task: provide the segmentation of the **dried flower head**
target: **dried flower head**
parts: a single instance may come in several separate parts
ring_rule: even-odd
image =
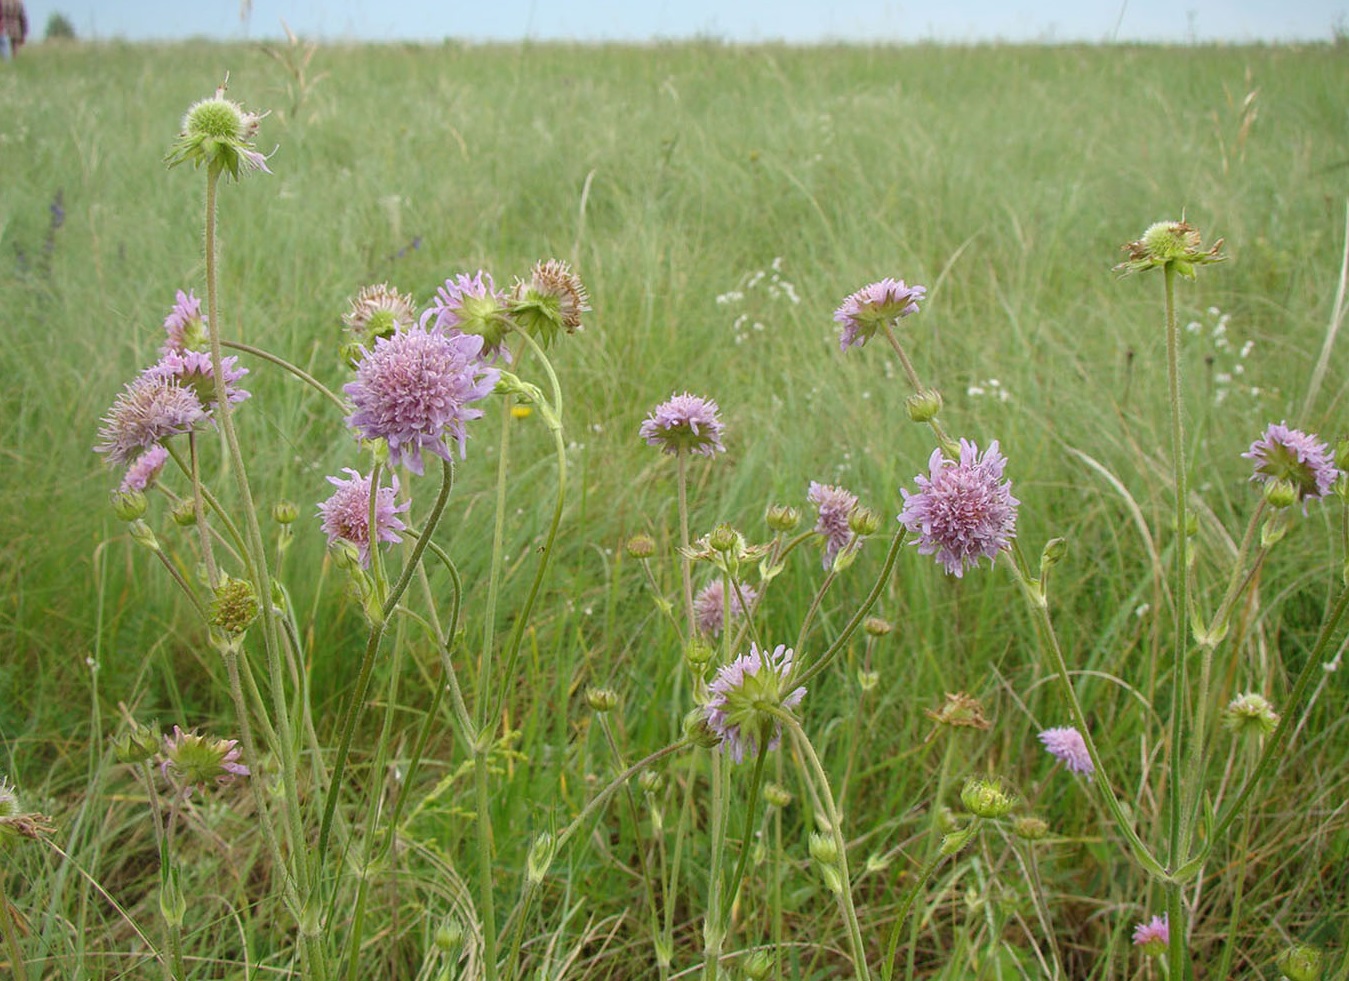
[[[757,754],[764,743],[771,750],[779,744],[781,735],[781,719],[770,709],[789,710],[799,705],[807,692],[803,686],[786,692],[786,685],[792,668],[794,652],[783,645],[777,646],[771,653],[763,652],[752,643],[750,652],[739,656],[730,664],[722,667],[708,687],[709,699],[703,708],[708,726],[721,737],[723,749],[737,763]]]
[[[1133,942],[1146,956],[1159,956],[1164,953],[1169,945],[1169,921],[1167,915],[1155,915],[1149,920],[1136,926],[1133,932]]]
[[[719,408],[716,402],[686,392],[681,395],[675,394],[667,401],[656,406],[640,428],[639,435],[650,445],[658,447],[666,454],[695,453],[710,457],[725,450],[720,438],[725,427],[719,417]]]
[[[329,547],[339,540],[351,543],[358,548],[360,565],[368,568],[370,564],[370,542],[369,527],[371,479],[350,468],[345,468],[343,472],[351,475],[348,479],[330,476],[326,479],[337,488],[330,498],[318,505],[323,530],[327,533]],[[375,511],[376,531],[374,538],[376,542],[394,543],[402,540],[398,533],[406,527],[397,515],[408,510],[411,503],[394,504],[399,486],[396,475],[391,475],[391,486],[382,486],[377,490]]]
[[[1305,510],[1307,500],[1324,498],[1330,492],[1339,474],[1330,447],[1316,437],[1279,423],[1270,425],[1242,456],[1253,461],[1252,481],[1264,484],[1269,488],[1280,487],[1289,492],[1289,498],[1294,502],[1302,502]]]
[[[480,361],[483,337],[465,334],[452,335],[416,326],[376,340],[373,350],[365,349],[356,371],[356,379],[344,387],[356,410],[346,421],[366,439],[385,439],[388,444],[391,464],[402,463],[417,475],[423,472],[422,452],[426,450],[448,461],[452,459],[446,444],[447,435],[457,441],[462,458],[467,437],[465,423],[483,414],[470,404],[490,395],[497,381],[498,372]]]
[[[924,714],[937,723],[955,728],[972,728],[978,730],[988,730],[991,726],[991,722],[986,716],[982,705],[979,700],[963,692],[945,694],[945,702],[937,711],[925,710]]]
[[[439,327],[450,335],[460,334],[475,335],[482,338],[481,358],[492,362],[500,357],[510,364],[512,358],[504,342],[512,327],[507,295],[497,290],[490,273],[480,270],[472,277],[460,273],[453,279],[447,279],[437,292],[437,296],[421,317],[421,325]]]
[[[726,596],[725,579],[716,579],[699,592],[694,601],[695,619],[700,631],[708,636],[718,636],[722,630]],[[757,591],[751,586],[741,583],[731,590],[730,601],[732,618],[739,618],[745,614],[745,604],[752,605],[757,598]]]
[[[897,518],[917,539],[920,554],[934,554],[950,574],[961,577],[966,568],[976,566],[980,557],[992,560],[1014,540],[1018,500],[1011,495],[1011,483],[1002,477],[1007,460],[1000,454],[998,441],[993,440],[981,458],[976,444],[962,438],[958,462],[946,458],[939,449],[933,451],[929,463],[929,475],[915,477],[921,492],[911,495],[903,489],[905,507]]]
[[[1082,734],[1075,727],[1059,727],[1042,731],[1038,737],[1048,752],[1062,762],[1069,771],[1089,776],[1094,773],[1094,766]]]
[[[546,348],[561,330],[569,334],[582,329],[582,315],[590,310],[588,292],[578,276],[572,272],[567,263],[554,259],[536,263],[528,281],[518,281],[511,297],[511,314],[522,328],[538,338]]]
[[[814,530],[824,538],[823,568],[830,569],[835,557],[848,543],[853,536],[848,521],[858,504],[858,497],[840,486],[827,485],[811,480],[806,498],[817,508],[818,516]]]
[[[377,338],[390,336],[398,330],[412,325],[416,320],[415,304],[412,295],[402,293],[385,283],[362,287],[355,298],[350,301],[350,309],[341,316],[347,332],[347,339],[342,348],[343,357],[353,368],[359,360],[361,349],[371,347]]]
[[[240,104],[224,97],[226,85],[222,84],[212,98],[202,100],[192,105],[184,116],[181,133],[165,159],[170,168],[189,161],[196,167],[205,164],[212,173],[228,172],[237,181],[241,171],[259,171],[271,173],[266,164],[267,159],[251,142],[265,113],[259,114],[245,111]]]
[[[167,449],[161,445],[156,444],[141,452],[127,468],[120,486],[121,492],[143,492],[153,486],[169,455]]]
[[[840,337],[840,347],[845,353],[850,346],[861,346],[884,327],[916,312],[920,301],[925,298],[926,290],[924,286],[906,286],[903,280],[886,278],[866,286],[849,296],[835,312],[833,319],[842,326]]]
[[[1151,225],[1140,239],[1122,246],[1128,258],[1113,269],[1118,275],[1124,276],[1154,268],[1173,265],[1176,271],[1187,278],[1195,279],[1195,266],[1225,261],[1226,256],[1219,254],[1224,240],[1220,239],[1209,249],[1203,250],[1199,231],[1185,222],[1163,221]]]
[[[127,464],[146,450],[171,436],[187,432],[207,418],[206,412],[195,392],[180,385],[174,380],[142,374],[119,394],[104,420],[99,433],[100,443],[95,448],[96,452],[104,453],[109,463],[117,465]]]
[[[201,312],[201,301],[190,289],[186,294],[178,289],[174,306],[163,322],[166,338],[164,345],[160,349],[161,355],[173,352],[182,353],[189,350],[204,351],[208,348],[209,338],[205,319]]]
[[[1228,730],[1244,735],[1248,734],[1266,736],[1274,732],[1280,720],[1271,703],[1261,694],[1249,692],[1237,696],[1224,708],[1222,715],[1222,724]]]
[[[251,775],[248,767],[241,763],[237,740],[225,740],[190,732],[185,733],[175,724],[172,734],[164,739],[162,750],[161,772],[186,798],[195,787],[206,789],[211,785],[225,785],[237,777]]]
[[[55,830],[47,816],[34,812],[27,812],[22,807],[16,790],[5,777],[0,776],[0,846],[23,840],[35,840]]]

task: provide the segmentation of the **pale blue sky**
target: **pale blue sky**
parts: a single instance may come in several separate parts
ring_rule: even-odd
[[[547,39],[636,41],[704,35],[732,41],[784,40],[798,44],[827,40],[894,42],[923,41],[1100,41],[1104,40],[1229,41],[1328,40],[1336,26],[1349,27],[1349,0],[958,0],[442,0],[255,0],[249,21],[241,22],[239,0],[29,0],[27,5],[36,41],[53,11],[65,13],[83,38],[171,39],[198,36],[225,39],[281,37],[281,19],[301,36],[324,40],[488,40]]]

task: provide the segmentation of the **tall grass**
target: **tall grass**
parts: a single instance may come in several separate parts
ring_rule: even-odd
[[[1200,504],[1199,571],[1216,582],[1253,502],[1241,453],[1271,419],[1342,435],[1346,386],[1339,351],[1306,417],[1302,398],[1329,321],[1343,247],[1348,63],[1340,48],[898,48],[445,46],[319,48],[302,102],[279,62],[249,47],[36,46],[0,75],[0,288],[9,329],[1,347],[0,444],[10,464],[0,486],[4,770],[56,821],[77,871],[51,852],[14,852],[7,886],[56,970],[107,976],[138,969],[132,922],[154,921],[156,853],[141,799],[105,747],[125,701],[142,719],[228,725],[225,671],[164,577],[153,574],[106,508],[109,476],[89,449],[105,406],[155,347],[175,290],[201,280],[199,183],[167,178],[160,163],[183,108],[231,74],[233,95],[282,108],[261,131],[276,176],[232,187],[221,274],[231,336],[274,350],[337,388],[338,315],[361,284],[387,279],[424,301],[452,271],[521,270],[547,254],[572,260],[595,298],[587,330],[555,352],[569,395],[569,527],[503,715],[514,742],[495,757],[498,894],[514,897],[535,833],[565,823],[617,768],[580,695],[592,683],[619,691],[618,744],[651,748],[677,736],[689,699],[678,638],[656,615],[622,543],[635,531],[675,528],[668,469],[635,435],[651,404],[687,387],[718,398],[728,420],[728,459],[694,469],[696,531],[730,517],[752,535],[767,504],[801,504],[810,479],[845,483],[890,522],[931,441],[905,418],[899,366],[879,350],[841,358],[829,317],[844,293],[885,274],[929,284],[929,302],[907,339],[968,436],[1002,441],[1021,500],[1020,537],[1032,550],[1056,534],[1070,542],[1052,589],[1058,627],[1086,709],[1133,811],[1152,816],[1163,754],[1156,696],[1167,691],[1163,573],[1170,503],[1164,348],[1153,293],[1109,276],[1120,245],[1156,218],[1185,216],[1228,241],[1229,266],[1182,293],[1192,487]],[[841,786],[858,902],[879,943],[926,854],[926,834],[971,768],[1005,773],[1050,821],[1053,843],[1035,854],[1051,931],[1071,978],[1145,975],[1127,934],[1162,902],[1141,873],[1115,863],[1081,791],[1051,779],[1034,733],[1063,721],[1012,583],[989,574],[950,583],[906,553],[877,610],[901,628],[866,651],[860,641],[811,689],[808,729]],[[1234,976],[1276,978],[1271,958],[1290,938],[1349,948],[1343,672],[1328,673],[1269,798],[1197,885],[1191,948],[1198,964],[1217,964],[1231,941]],[[256,365],[249,383],[260,411],[239,415],[259,503],[292,498],[303,512],[287,567],[322,571],[289,584],[313,658],[309,668],[321,729],[334,734],[363,646],[360,612],[336,590],[312,509],[351,446],[302,386]],[[652,971],[631,814],[616,803],[589,844],[560,856],[526,928],[525,962],[550,976],[638,978]],[[376,976],[412,976],[448,911],[463,904],[473,782],[448,726],[435,730],[399,875],[374,878],[365,962]],[[1032,875],[989,844],[939,869],[912,918],[913,965],[921,977],[1035,976]],[[1338,571],[1336,511],[1316,508],[1269,562],[1220,686],[1283,693],[1305,661]],[[207,807],[192,876],[209,887],[187,924],[203,976],[285,965],[271,924],[251,911],[257,880],[275,873],[246,815]],[[788,977],[833,977],[848,939],[805,850],[812,817],[799,800],[781,818],[791,871],[781,885]],[[463,573],[468,607],[481,602],[489,555],[496,432],[477,430],[443,534]],[[367,712],[352,765],[371,790],[394,785],[435,688],[435,653],[408,637],[385,774],[364,771],[384,712]],[[545,462],[517,472],[502,607],[519,606],[551,508]],[[938,734],[922,712],[959,689],[981,696],[996,725],[986,733]],[[807,562],[787,571],[767,632],[794,631],[817,571]],[[882,563],[879,543],[866,549],[821,621],[835,633]],[[764,938],[769,866],[751,867],[732,941]],[[676,904],[677,966],[702,950],[692,892]],[[522,424],[512,436],[515,460],[547,461],[546,432]],[[868,655],[881,683],[863,693],[855,671]]]

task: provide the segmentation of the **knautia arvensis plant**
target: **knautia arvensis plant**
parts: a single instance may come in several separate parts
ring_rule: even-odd
[[[231,725],[182,718],[167,737],[129,718],[111,738],[148,809],[158,857],[160,931],[142,931],[164,976],[194,976],[202,876],[190,834],[208,826],[211,810],[248,809],[266,871],[244,889],[270,920],[269,955],[303,978],[367,977],[390,968],[371,954],[375,912],[402,883],[435,882],[406,905],[426,921],[407,976],[490,979],[569,976],[570,884],[592,868],[632,879],[636,898],[614,930],[628,939],[625,967],[641,977],[924,977],[938,971],[919,941],[947,913],[944,876],[978,875],[963,904],[1002,932],[1015,895],[1040,975],[1069,978],[1062,910],[1037,857],[1059,840],[1044,800],[1073,795],[1109,854],[1148,883],[1130,909],[1109,912],[1119,947],[1138,969],[1190,977],[1194,890],[1267,785],[1266,775],[1305,716],[1310,684],[1337,635],[1346,600],[1334,599],[1302,673],[1288,686],[1240,667],[1233,646],[1272,550],[1289,547],[1315,508],[1343,507],[1341,462],[1308,420],[1281,416],[1230,449],[1249,463],[1249,522],[1232,556],[1196,564],[1202,520],[1188,467],[1175,289],[1224,257],[1186,222],[1160,222],[1129,246],[1121,270],[1162,280],[1172,432],[1165,483],[1170,515],[1153,532],[1166,546],[1169,644],[1151,710],[1154,757],[1141,794],[1123,791],[1136,758],[1081,701],[1084,668],[1056,632],[1054,577],[1083,573],[1069,539],[1025,544],[1040,489],[1012,435],[965,425],[924,373],[908,333],[958,280],[934,290],[891,276],[849,292],[835,310],[837,359],[896,358],[905,387],[902,420],[920,423],[924,451],[896,463],[906,480],[883,488],[822,468],[755,515],[709,513],[754,432],[736,426],[737,398],[684,377],[627,432],[674,503],[628,540],[614,589],[640,577],[655,603],[639,644],[677,680],[670,704],[644,704],[597,648],[580,676],[556,681],[577,721],[571,746],[589,780],[540,787],[529,827],[493,816],[500,789],[518,771],[549,765],[517,755],[520,674],[548,657],[537,638],[559,618],[547,574],[574,506],[562,381],[552,362],[590,340],[591,295],[568,261],[548,258],[507,278],[482,269],[438,271],[436,284],[354,283],[319,372],[227,336],[232,312],[222,308],[217,220],[230,221],[229,180],[267,180],[286,158],[257,148],[266,120],[222,91],[190,107],[168,162],[191,163],[205,190],[203,278],[176,291],[156,360],[115,395],[96,439],[127,534],[180,590],[225,677]],[[1010,722],[974,695],[925,692],[940,771],[906,816],[865,827],[854,802],[870,762],[834,738],[851,720],[896,711],[892,650],[908,650],[908,623],[891,586],[896,576],[931,578],[953,596],[980,577],[1005,576],[1024,598],[1052,693],[1013,760],[975,742]],[[286,502],[255,499],[248,441],[270,371],[302,382],[345,458],[329,472],[292,477]],[[333,704],[315,704],[310,684],[316,657],[289,588],[302,576],[350,599],[365,642]],[[466,582],[456,563],[454,528],[470,511],[492,531],[479,580]],[[428,701],[406,741],[395,738],[398,685],[417,675],[427,681]],[[522,495],[545,498],[546,522],[523,549],[515,526]],[[289,544],[302,535],[328,541],[321,570],[289,565]],[[511,443],[523,426],[538,427],[546,454],[534,460]],[[1291,946],[1279,966],[1290,977],[1321,961]],[[481,490],[471,504],[453,493],[459,469]],[[33,956],[6,920],[11,962]],[[801,912],[830,925],[831,940],[803,929]],[[444,820],[435,838],[416,831],[428,814]],[[449,759],[427,761],[434,740]]]

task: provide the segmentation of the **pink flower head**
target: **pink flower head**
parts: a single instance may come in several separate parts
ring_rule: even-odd
[[[841,487],[821,484],[812,480],[808,490],[808,500],[818,508],[818,518],[814,530],[824,536],[825,544],[823,567],[829,570],[837,553],[845,547],[852,536],[848,520],[858,503],[858,497]]]
[[[1060,727],[1042,731],[1038,736],[1048,752],[1062,762],[1069,771],[1089,776],[1094,773],[1094,766],[1081,733],[1075,727]]]
[[[186,294],[178,289],[175,304],[163,323],[166,334],[165,344],[159,349],[162,356],[171,352],[182,353],[189,350],[204,350],[208,341],[205,319],[201,312],[201,298],[196,298],[190,289]]]
[[[1148,921],[1137,925],[1133,933],[1133,941],[1134,945],[1141,948],[1144,954],[1151,956],[1161,956],[1169,946],[1169,921],[1167,915],[1155,915]]]
[[[751,643],[751,651],[719,669],[717,676],[708,686],[709,698],[704,707],[707,725],[721,737],[723,750],[737,763],[757,754],[765,739],[770,750],[779,746],[781,735],[781,720],[764,706],[788,709],[798,706],[807,692],[803,686],[788,692],[784,691],[792,668],[794,652],[781,644],[770,654]]]
[[[446,281],[438,288],[436,297],[420,318],[421,326],[441,327],[448,335],[467,334],[480,336],[483,340],[481,355],[484,360],[495,360],[499,355],[509,364],[512,360],[504,341],[512,325],[507,315],[507,295],[496,288],[492,276],[480,269],[472,278],[464,273]]]
[[[922,286],[906,286],[905,281],[886,278],[866,286],[849,296],[835,312],[833,319],[842,326],[840,347],[845,353],[850,346],[861,346],[883,327],[917,311],[919,302],[925,298],[926,288]]]
[[[371,478],[346,467],[343,472],[351,475],[349,479],[330,476],[326,479],[337,488],[330,498],[318,505],[323,529],[327,534],[329,546],[340,539],[358,546],[361,565],[369,568],[370,554],[369,515],[370,511]],[[394,505],[399,486],[397,477],[393,474],[390,486],[379,487],[376,496],[375,517],[377,542],[393,543],[402,541],[398,533],[407,527],[396,515],[409,510],[410,502]]]
[[[164,446],[157,444],[146,449],[128,467],[120,486],[121,492],[144,491],[154,484],[168,457],[168,451]]]
[[[465,334],[451,335],[441,330],[415,326],[375,340],[373,351],[364,349],[355,380],[344,387],[356,410],[346,421],[366,439],[386,439],[392,465],[404,464],[415,474],[423,473],[422,451],[426,450],[448,461],[452,459],[446,444],[446,436],[455,439],[463,458],[467,436],[465,423],[484,414],[470,404],[491,394],[500,372],[480,362],[483,337]]]
[[[950,574],[961,577],[966,568],[975,566],[981,556],[992,561],[1015,537],[1016,509],[1020,502],[1011,495],[1011,482],[1002,479],[1006,460],[1000,453],[998,441],[993,440],[981,458],[976,443],[961,439],[959,462],[947,459],[939,449],[933,451],[929,463],[930,475],[915,477],[921,492],[911,495],[903,489],[905,507],[897,518],[913,534],[918,536],[918,549],[921,554],[935,554]]]
[[[665,454],[676,454],[682,452],[696,453],[710,457],[725,450],[720,438],[725,427],[718,416],[719,408],[716,402],[686,392],[681,395],[672,395],[671,399],[658,405],[641,425],[639,435],[650,445],[660,447]]]
[[[176,381],[180,385],[195,392],[204,407],[209,411],[214,407],[216,398],[214,372],[211,357],[208,353],[194,350],[176,351],[169,350],[163,354],[160,361],[146,370],[145,375]],[[221,359],[227,401],[236,404],[250,397],[250,393],[236,385],[249,370],[244,368],[238,368],[236,356],[226,356]]]
[[[104,453],[109,463],[117,465],[127,464],[147,449],[173,435],[187,432],[208,417],[195,392],[178,384],[176,380],[143,373],[120,393],[106,416],[99,432],[100,442],[95,448],[96,452]]]
[[[1329,493],[1339,473],[1333,462],[1333,456],[1327,445],[1315,437],[1281,423],[1270,425],[1261,438],[1257,439],[1243,456],[1253,461],[1252,481],[1267,484],[1283,483],[1294,489],[1296,501],[1304,503],[1309,499],[1321,499]]]
[[[700,630],[706,635],[717,636],[722,632],[725,608],[726,588],[724,579],[716,579],[701,591],[694,600],[695,619]],[[746,584],[741,584],[732,589],[730,598],[732,618],[744,616],[746,604],[752,605],[757,598],[757,590]]]

